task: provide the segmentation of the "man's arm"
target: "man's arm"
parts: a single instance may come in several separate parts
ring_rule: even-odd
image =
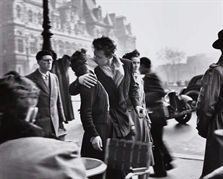
[[[93,74],[89,73],[88,73],[86,74],[85,74],[77,78],[74,82],[69,85],[69,91],[70,95],[76,95],[80,93],[80,85],[83,85],[87,87],[87,88],[91,88],[91,87],[95,86],[96,82],[97,84],[97,79]]]

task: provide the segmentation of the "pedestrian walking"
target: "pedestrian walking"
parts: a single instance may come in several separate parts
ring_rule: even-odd
[[[167,124],[166,121],[165,116],[158,116],[159,114],[157,116],[153,115],[150,115],[151,123],[151,133],[153,140],[153,144],[154,146],[153,151],[154,161],[155,163],[153,167],[154,171],[155,172],[149,176],[156,177],[163,177],[167,176],[167,170],[173,169],[173,165],[171,164],[172,158],[163,140],[163,127]],[[165,93],[160,80],[156,74],[151,70],[151,61],[147,57],[143,57],[141,58],[140,59],[140,72],[145,75],[143,79],[144,81],[144,88],[146,103],[146,107],[150,109],[155,107],[156,106],[160,109],[162,109],[162,98],[164,97]],[[152,114],[155,114],[155,111],[152,111]]]

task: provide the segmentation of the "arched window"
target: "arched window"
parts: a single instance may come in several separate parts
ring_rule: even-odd
[[[28,12],[28,20],[29,22],[33,22],[33,13],[30,9]]]
[[[21,8],[18,4],[16,7],[16,14],[17,18],[21,18]]]

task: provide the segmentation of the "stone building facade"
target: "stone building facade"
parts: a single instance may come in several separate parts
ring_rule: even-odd
[[[49,0],[49,9],[51,25],[52,26],[51,31],[54,34],[51,39],[52,47],[56,53],[58,58],[61,58],[64,54],[71,55],[76,50],[82,48],[87,49],[89,53],[92,53],[91,44],[93,39],[103,35],[108,36],[116,42],[118,48],[117,55],[121,56],[125,53],[135,49],[136,39],[132,34],[131,25],[124,16],[118,16],[114,13],[108,13],[104,18],[102,15],[102,9],[96,2],[96,0]],[[38,51],[42,49],[43,38],[41,34],[43,30],[42,26],[43,18],[43,13],[42,0],[1,0],[0,3],[0,74],[1,76],[10,70],[15,70],[24,75],[34,70],[37,66],[35,56]]]

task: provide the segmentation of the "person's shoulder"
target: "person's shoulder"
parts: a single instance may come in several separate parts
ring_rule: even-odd
[[[206,71],[211,71],[222,74],[223,76],[223,64],[221,63],[213,63],[208,67],[210,68]]]

